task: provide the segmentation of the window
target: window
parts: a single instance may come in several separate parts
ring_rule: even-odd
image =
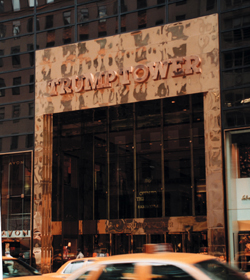
[[[30,148],[33,147],[33,140],[34,142],[33,138],[33,134],[28,134],[26,137],[26,148]]]
[[[29,0],[29,5],[30,7],[34,7],[35,1],[35,0]],[[38,0],[36,0],[36,4],[37,6],[38,4]]]
[[[223,57],[224,59],[224,68],[226,69],[236,67],[246,66],[250,65],[250,49],[245,49],[241,50],[232,52],[225,52]]]
[[[19,56],[20,50],[20,46],[14,46],[16,47],[12,47],[11,50],[11,54],[13,54],[12,57],[12,65],[13,67],[18,66],[20,66],[20,54]]]
[[[216,279],[220,280],[227,279],[233,279],[244,280],[245,278],[246,277],[242,273],[232,269],[232,268],[225,264],[221,262],[214,260],[210,260],[206,261],[200,262],[194,265],[201,270],[212,279]]]
[[[20,115],[20,105],[13,105],[12,116],[14,118],[18,118]]]
[[[4,11],[4,0],[0,0],[0,13],[3,13]]]
[[[12,0],[13,11],[19,11],[20,9],[20,0]]]
[[[40,29],[40,23],[39,19],[37,19],[36,24],[36,31],[39,31]]]
[[[55,31],[50,31],[48,32],[47,33],[47,42],[46,47],[53,47],[55,44]]]
[[[33,18],[29,18],[27,24],[27,32],[32,32],[33,30]]]
[[[46,18],[46,22],[45,29],[53,28],[53,15],[47,15]]]
[[[18,136],[12,136],[11,139],[11,145],[10,149],[12,150],[17,149],[18,145]]]
[[[147,6],[147,0],[137,0],[137,9],[146,8]]]
[[[185,14],[183,15],[176,16],[176,21],[180,21],[185,20],[186,16]]]
[[[29,56],[30,66],[34,66],[35,59],[35,55],[33,49],[34,51],[34,47],[33,44],[28,44],[27,47],[28,52],[29,51],[33,51],[29,53]]]
[[[131,274],[135,273],[134,272],[134,268],[135,264],[133,263],[123,263],[119,264],[113,264],[107,265],[100,276],[98,280],[104,280],[108,279],[119,280],[125,279],[123,280],[130,279],[131,279]],[[124,275],[128,275],[127,277]]]
[[[236,173],[237,178],[249,178],[250,176],[250,171],[249,167],[250,161],[250,147],[249,143],[250,139],[250,133],[241,133],[237,134],[232,134],[232,144],[236,147],[237,151],[238,162],[234,165],[238,167],[237,170],[237,175]]]
[[[69,11],[65,12],[63,14],[64,25],[69,25],[71,22],[71,12]]]
[[[47,4],[52,3],[54,3],[54,0],[47,0]]]
[[[20,21],[14,21],[13,24],[13,36],[16,36],[20,34]]]
[[[71,263],[70,263],[63,272],[65,274],[69,274],[82,267],[84,262],[85,261],[75,261]]]
[[[81,9],[80,12],[80,17],[79,21],[82,22],[87,21],[89,18],[89,12],[87,8],[83,8],[85,9]]]
[[[33,93],[34,91],[34,75],[30,75],[30,82],[29,89],[29,93]]]
[[[6,30],[6,26],[4,24],[0,24],[0,38],[4,38],[5,36]]]
[[[179,6],[187,4],[187,0],[184,0],[176,2],[176,6]]]
[[[1,176],[0,180],[0,184],[2,195],[2,230],[15,230],[20,231],[20,235],[22,235],[22,230],[30,230],[30,225],[31,185],[32,172],[31,167],[31,153],[21,153],[23,154],[2,155],[0,158],[1,163],[0,168],[0,173],[5,175],[6,177]],[[29,253],[29,244],[26,238],[19,238],[18,247],[9,248],[11,255],[17,255],[20,251]],[[11,147],[14,151],[18,145],[18,136],[13,135],[11,141],[7,138],[3,143],[11,143]],[[21,271],[22,275],[24,276],[24,270]],[[12,266],[8,266],[9,270],[11,270]],[[20,267],[16,267],[17,271]]]
[[[147,13],[144,9],[144,11],[139,11],[138,14],[138,27],[139,29],[146,28],[147,24]]]
[[[0,67],[3,67],[3,60],[1,56],[5,55],[4,54],[4,50],[0,50]]]
[[[102,18],[107,16],[107,11],[106,6],[100,6],[99,8],[98,6],[99,14],[99,18]],[[98,22],[104,22],[107,20],[105,19],[101,20]]]
[[[0,107],[0,120],[3,120],[5,116],[5,108],[4,107]]]
[[[15,77],[17,78],[13,78],[13,86],[15,86],[15,87],[12,88],[12,95],[20,95],[20,87],[17,87],[17,85],[20,85],[21,83],[21,77]]]
[[[152,274],[155,275],[159,276],[162,279],[168,279],[175,280],[173,279],[182,280],[195,280],[195,278],[194,278],[186,272],[178,267],[173,265],[156,264],[152,264]]]
[[[1,89],[4,87],[6,87],[5,82],[3,78],[0,78],[0,97],[6,96],[5,95],[5,89]]]
[[[32,116],[33,118],[34,114],[34,103],[32,102],[33,103],[29,103],[29,116]]]
[[[215,0],[207,0],[206,6],[206,10],[208,11],[214,9],[215,5]]]

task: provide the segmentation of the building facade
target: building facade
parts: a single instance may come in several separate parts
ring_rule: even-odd
[[[250,2],[182,1],[79,1],[22,1],[1,1],[0,75],[1,89],[0,114],[2,127],[1,136],[2,239],[4,253],[34,252],[40,269],[44,272],[50,271],[75,255],[77,247],[81,247],[85,255],[91,255],[95,252],[114,254],[140,252],[144,243],[169,243],[175,251],[208,252],[233,262],[240,253],[247,250],[248,224],[248,138],[249,47],[250,25],[248,13]],[[245,264],[241,263],[241,268],[246,269]]]

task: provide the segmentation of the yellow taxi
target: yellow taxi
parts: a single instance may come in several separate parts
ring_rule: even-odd
[[[53,277],[65,278],[72,273],[78,269],[86,266],[92,263],[98,259],[100,258],[98,257],[84,257],[86,258],[82,258],[70,260],[61,266],[56,272],[52,273],[48,273],[45,275]]]
[[[3,256],[2,259],[3,279],[7,278],[10,279],[15,279],[22,280],[26,279],[31,280],[35,279],[38,280],[51,280],[55,279],[46,275],[43,275],[38,271],[24,262],[16,258],[5,256]]]
[[[154,279],[171,280],[240,280],[247,279],[245,275],[226,264],[219,261],[213,256],[188,253],[160,252],[158,244],[148,244],[145,248],[144,253],[128,254],[112,256],[98,260],[87,267],[79,269],[69,276],[67,280],[77,280],[81,279],[94,280],[148,280]]]

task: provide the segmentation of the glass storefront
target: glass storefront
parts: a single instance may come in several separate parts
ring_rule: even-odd
[[[0,155],[0,180],[2,195],[2,205],[1,222],[3,254],[9,255],[18,257],[19,253],[24,253],[25,258],[29,259],[30,248],[31,224],[30,226],[31,216],[31,189],[32,184],[31,157],[31,153],[20,154],[16,154]]]
[[[244,271],[250,271],[249,260],[250,262],[250,221],[249,217],[250,213],[250,146],[250,131],[247,129],[226,131],[226,162],[227,166],[226,171],[227,185],[228,193],[227,193],[229,236],[230,259],[232,263]]]
[[[111,254],[126,253],[141,250],[143,244],[147,241],[145,235],[131,235],[120,232],[118,224],[116,234],[98,234],[95,222],[91,227],[91,221],[119,219],[150,218],[158,218],[176,216],[206,216],[206,191],[203,106],[203,93],[142,102],[63,113],[53,115],[53,164],[52,213],[53,221],[62,221],[62,240],[57,244],[75,244],[73,250],[77,247],[82,247],[85,255],[92,255],[95,250],[100,249]],[[153,243],[165,242],[164,235],[160,236],[155,232],[150,238]],[[79,221],[88,222],[88,228],[83,230],[83,235],[78,235],[82,230]],[[111,253],[110,244],[113,244]],[[121,249],[120,244],[125,244]],[[87,234],[86,230],[93,234]]]

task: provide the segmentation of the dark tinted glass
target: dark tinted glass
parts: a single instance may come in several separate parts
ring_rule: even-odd
[[[82,41],[97,38],[114,35],[117,33],[117,17],[112,17],[112,18],[100,20],[92,22],[79,24],[78,27],[78,40]]]
[[[171,4],[169,4],[168,9],[168,18],[169,22],[172,22],[181,21],[198,17],[210,14],[212,14],[217,12],[217,1],[215,0],[209,1],[211,0],[183,0],[181,1],[170,1]],[[196,7],[196,9],[193,8]]]
[[[74,28],[72,27],[66,27],[64,28],[58,29],[40,33],[37,36],[37,42],[39,46],[39,48],[48,48],[65,44],[69,44],[74,42]]]
[[[219,262],[215,260],[209,260],[211,261],[206,261],[195,264],[196,267],[200,269],[210,277],[212,278],[210,279],[226,280],[224,279],[231,280],[242,280],[247,278],[241,273],[227,265],[223,263]]]
[[[122,16],[121,19],[121,32],[127,32],[139,29],[142,29],[152,27],[158,25],[164,24],[165,22],[165,7],[160,7],[156,8],[153,8],[128,14]]]
[[[38,15],[39,26],[39,30],[42,31],[47,29],[51,29],[69,25],[70,24],[74,23],[75,19],[74,18],[74,10],[69,8],[70,9],[61,9],[45,15],[44,14]]]

